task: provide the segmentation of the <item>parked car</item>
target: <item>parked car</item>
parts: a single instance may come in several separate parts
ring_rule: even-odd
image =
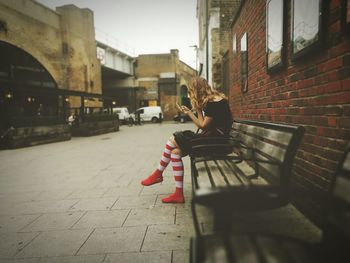
[[[184,123],[188,121],[192,121],[190,117],[188,115],[181,112],[178,113],[178,114],[174,116],[173,120],[181,123]],[[191,111],[193,112],[195,116],[197,116],[197,112],[194,110]]]
[[[119,120],[123,123],[127,123],[130,117],[130,115],[128,109],[125,107],[121,107],[119,108],[113,108],[112,110],[114,114],[118,114],[119,118]]]
[[[191,118],[187,115],[182,113],[178,113],[178,114],[174,116],[173,120],[181,123],[185,123],[187,121],[191,121]]]
[[[151,121],[152,123],[161,122],[163,118],[163,114],[160,106],[150,106],[148,107],[143,107],[138,109],[133,113],[130,114],[130,116],[135,122],[137,114],[140,114],[140,117],[142,121]]]

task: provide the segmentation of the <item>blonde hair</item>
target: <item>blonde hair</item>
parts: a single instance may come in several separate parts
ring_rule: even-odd
[[[208,84],[207,80],[201,77],[194,77],[189,83],[189,95],[191,102],[192,106],[196,109],[203,109],[206,105],[208,102],[213,100],[218,96],[222,98],[227,99],[227,98],[224,94],[219,92],[215,90]]]

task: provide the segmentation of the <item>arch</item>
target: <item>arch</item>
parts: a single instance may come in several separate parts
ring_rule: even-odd
[[[180,96],[183,97],[188,97],[188,89],[186,85],[181,85],[180,90]]]
[[[0,41],[0,127],[0,131],[5,130],[10,126],[14,126],[21,117],[46,116],[59,116],[59,111],[58,86],[55,80],[49,72],[39,61],[26,51],[14,45],[4,41]]]
[[[0,78],[3,79],[7,77],[7,81],[13,81],[26,82],[31,81],[31,85],[36,85],[34,81],[40,82],[42,87],[51,88],[58,88],[57,84],[55,80],[51,74],[36,58],[26,51],[8,42],[0,40],[0,54],[1,58],[0,63]],[[28,74],[29,71],[32,74]]]

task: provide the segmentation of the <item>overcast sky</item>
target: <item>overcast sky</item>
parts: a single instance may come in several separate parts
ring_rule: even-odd
[[[146,54],[169,53],[171,49],[178,49],[181,60],[194,68],[196,59],[195,49],[190,45],[197,45],[198,41],[198,24],[196,16],[196,6],[197,0],[36,0],[52,9],[67,4],[73,4],[81,8],[90,8],[94,13],[94,20],[96,31],[96,38],[101,41],[110,44],[131,55]]]

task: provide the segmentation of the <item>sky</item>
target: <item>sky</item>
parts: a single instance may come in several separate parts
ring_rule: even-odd
[[[54,10],[58,6],[69,4],[73,4],[81,8],[90,8],[94,13],[94,19],[96,39],[122,51],[132,56],[136,56],[140,54],[147,54],[170,53],[170,49],[178,49],[180,58],[184,62],[194,68],[196,63],[196,53],[195,48],[190,46],[198,45],[198,22],[196,16],[196,8],[197,0],[37,0],[37,1]]]

